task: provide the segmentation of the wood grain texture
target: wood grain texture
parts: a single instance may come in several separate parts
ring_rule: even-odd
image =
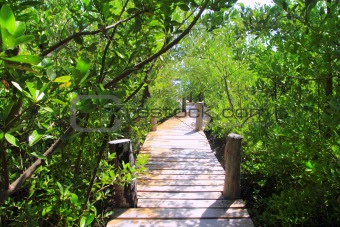
[[[243,209],[233,208],[207,208],[209,209],[203,208],[133,208],[125,209],[119,208],[115,210],[113,218],[126,219],[140,218],[141,219],[169,219],[169,217],[176,219],[202,218],[206,219],[207,218],[249,218],[249,214],[248,214],[247,210]]]
[[[141,208],[158,208],[156,207],[163,208],[224,208],[228,207],[233,208],[245,208],[245,203],[241,200],[230,201],[228,200],[197,200],[191,199],[193,200],[187,199],[172,200],[170,199],[166,200],[152,199],[139,199],[138,203],[138,207]]]
[[[196,227],[194,226],[201,227],[224,227],[233,226],[252,227],[254,226],[252,220],[248,218],[243,219],[180,219],[182,220],[174,219],[170,220],[158,219],[148,220],[150,219],[135,219],[131,220],[121,219],[117,219],[110,221],[107,225],[107,227],[128,227],[132,226],[145,227]]]

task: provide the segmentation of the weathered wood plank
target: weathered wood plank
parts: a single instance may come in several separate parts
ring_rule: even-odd
[[[191,157],[185,156],[181,158],[182,157],[170,157],[150,156],[149,159],[148,164],[151,164],[157,162],[165,162],[169,163],[170,162],[174,162],[199,163],[207,163],[205,162],[220,164],[216,159],[215,156],[212,156],[207,158]]]
[[[213,186],[211,185],[219,186],[223,185],[224,181],[225,180],[200,180],[194,179],[196,180],[170,179],[157,180],[151,179],[150,180],[144,179],[138,179],[138,187],[143,185],[148,186],[154,186],[158,185],[159,186],[175,186],[173,185],[182,186]]]
[[[134,218],[145,219],[155,219],[153,218],[162,219],[169,219],[170,216],[173,219],[177,219],[200,218],[249,218],[249,215],[246,209],[230,208],[207,208],[209,209],[203,208],[193,208],[189,209],[185,208],[134,208],[124,209],[118,208],[120,209],[115,209],[115,213],[113,214],[113,218],[124,219],[130,219]]]
[[[163,208],[224,208],[228,207],[233,208],[245,208],[245,203],[241,200],[234,200],[236,201],[228,200],[175,200],[169,200],[149,199],[139,199],[138,202],[138,207],[141,208],[158,208],[156,207]]]
[[[215,160],[211,159],[192,159],[195,161],[187,161],[189,160],[181,161],[172,161],[156,160],[154,159],[150,160],[150,158],[147,164],[148,165],[156,165],[169,166],[180,165],[195,166],[199,165],[200,166],[217,166],[221,167],[220,163]]]
[[[139,185],[138,188],[138,192],[222,192],[223,190],[223,185],[214,185],[188,186],[165,186],[143,185]]]
[[[152,153],[152,155],[149,151],[149,153],[145,152],[147,153],[141,153],[147,155],[148,155],[152,158],[165,158],[165,159],[169,158],[169,159],[177,157],[179,158],[186,159],[184,158],[191,159],[210,159],[214,157],[215,157],[213,153],[209,154],[205,153],[189,154],[178,154],[175,156],[174,154],[170,153],[166,153],[166,152],[158,154]]]
[[[189,199],[206,200],[204,199],[223,200],[224,198],[221,192],[181,192],[174,193],[168,192],[143,192],[139,191],[137,195],[139,199]]]
[[[168,174],[164,174],[158,175],[160,174],[155,174],[149,173],[149,174],[141,176],[140,177],[138,180],[148,179],[151,180],[168,180],[172,179],[177,180],[224,180],[225,177],[224,174],[213,174],[209,175],[205,174],[198,174],[194,175],[194,174],[183,175],[175,174],[176,175],[171,174],[167,175]]]
[[[125,220],[119,219],[111,220],[107,225],[107,227],[125,227],[129,226],[148,227],[153,227],[157,226],[166,227],[182,227],[195,226],[214,227],[239,226],[250,227],[254,226],[252,220],[248,218],[241,219],[188,219],[174,220],[176,219],[168,220],[156,219],[152,220],[146,219],[141,219]]]
[[[174,170],[189,170],[206,171],[210,171],[208,170],[215,171],[224,171],[222,167],[220,166],[203,166],[205,165],[199,166],[188,166],[184,164],[180,165],[172,165],[174,166],[168,165],[146,165],[145,167],[149,169],[150,170],[167,170],[165,169]]]
[[[153,175],[158,174],[166,174],[168,175],[172,174],[177,175],[177,174],[181,175],[185,175],[202,174],[211,174],[215,175],[219,174],[223,175],[225,174],[224,171],[216,170],[170,170],[167,169],[163,170],[152,170],[152,172],[151,172]]]

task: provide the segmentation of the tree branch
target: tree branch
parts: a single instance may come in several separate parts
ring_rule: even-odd
[[[104,86],[105,88],[109,88],[113,86],[123,79],[130,75],[130,74],[139,70],[147,64],[151,62],[160,56],[165,53],[177,44],[187,35],[197,22],[205,9],[206,9],[209,0],[206,0],[199,12],[189,26],[175,39],[170,43],[153,55],[143,61],[128,69],[123,72]]]
[[[21,187],[28,178],[30,178],[37,168],[44,163],[44,159],[39,158],[18,178],[11,184],[7,190],[3,190],[0,195],[0,203],[5,201],[8,197]],[[43,154],[43,156],[48,157],[50,157],[62,143],[62,139],[60,137],[58,140],[54,142],[50,148]],[[64,133],[64,135],[68,135],[73,132],[73,130],[70,126]]]
[[[104,49],[101,65],[100,74],[97,81],[98,83],[102,83],[104,79],[104,71],[106,59],[107,53],[110,46],[113,41],[114,37],[116,33],[117,29],[118,26],[115,26],[112,32],[106,45]],[[129,1],[130,0],[127,0],[124,5],[120,13],[119,18],[120,20],[122,16],[122,15],[126,8]]]
[[[45,56],[49,54],[57,49],[71,41],[76,38],[81,36],[90,35],[94,35],[111,29],[116,27],[121,24],[130,20],[143,13],[147,11],[146,9],[141,11],[140,11],[133,15],[117,22],[111,25],[98,29],[99,30],[80,32],[76,33],[70,36],[56,44],[51,47],[47,50],[43,52],[42,52],[41,56]]]

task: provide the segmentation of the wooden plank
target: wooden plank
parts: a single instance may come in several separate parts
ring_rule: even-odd
[[[213,156],[206,158],[188,157],[188,159],[186,155],[184,158],[174,157],[158,157],[151,156],[148,160],[148,164],[159,163],[166,162],[164,163],[175,162],[179,162],[177,163],[184,162],[188,162],[200,164],[201,163],[209,163],[220,164],[217,160],[215,156]]]
[[[125,209],[119,208],[121,209],[115,209],[115,213],[113,214],[113,218],[124,219],[130,219],[134,218],[145,219],[155,219],[153,218],[162,219],[167,219],[171,218],[176,219],[201,218],[249,218],[249,215],[246,209],[230,208],[196,208],[187,209],[185,208],[133,208]]]
[[[204,200],[208,199],[219,200],[219,199],[224,200],[224,197],[223,197],[221,192],[181,192],[174,193],[168,192],[144,192],[138,191],[138,192],[137,195],[138,199],[191,199]],[[137,185],[137,190],[138,190],[138,186]]]
[[[157,186],[155,185],[162,186],[175,186],[173,185],[182,186],[207,186],[218,185],[222,185],[224,184],[224,180],[196,180],[170,179],[157,180],[149,179],[151,180],[145,179],[138,179],[138,186],[144,185],[149,186]]]
[[[179,160],[192,159],[212,159],[216,158],[214,154],[213,153],[209,154],[203,153],[199,153],[192,155],[179,154],[175,155],[160,155],[152,153],[153,154],[148,153],[144,153],[145,155],[149,155],[149,158],[152,159],[156,159],[173,160],[178,158]]]
[[[168,175],[172,174],[177,175],[186,175],[203,174],[211,174],[215,175],[219,174],[224,175],[225,173],[224,171],[216,170],[206,170],[202,171],[198,170],[172,170],[166,169],[164,170],[151,170],[151,174],[155,175],[164,174]]]
[[[156,146],[152,145],[147,145],[149,146],[143,146],[143,149],[139,151],[141,152],[139,153],[148,153],[152,152],[163,153],[171,152],[177,154],[183,153],[184,154],[197,153],[202,152],[213,153],[210,147],[198,146],[178,146],[174,145],[170,146],[165,145],[165,146],[160,145]]]
[[[142,185],[138,185],[138,192],[222,192],[223,190],[223,183],[222,185],[218,185],[206,186],[207,185],[201,186],[166,186]]]
[[[107,225],[107,227],[127,227],[131,226],[140,227],[156,227],[154,226],[163,227],[186,227],[190,226],[213,227],[224,227],[228,226],[230,227],[237,226],[252,227],[254,226],[252,220],[248,218],[243,218],[241,219],[186,219],[176,220],[174,219],[170,220],[154,219],[153,220],[147,219],[132,219],[134,220],[117,219],[111,220]]]
[[[212,153],[205,153],[189,154],[191,155],[185,154],[173,154],[164,152],[164,153],[159,154],[155,153],[150,153],[151,152],[147,153],[140,153],[142,154],[149,155],[151,159],[152,158],[164,158],[165,160],[168,159],[178,158],[181,159],[201,159],[211,159],[215,157],[216,156]]]
[[[245,208],[245,203],[241,200],[229,201],[231,200],[170,200],[148,199],[139,199],[138,202],[138,207],[141,208],[158,208],[156,207],[163,208],[224,208],[228,207],[233,208]]]
[[[203,175],[199,174],[193,175],[195,174],[181,175],[176,174],[178,175],[169,174],[171,175],[161,174],[163,175],[155,174],[147,174],[149,175],[144,175],[139,177],[138,181],[138,183],[140,179],[143,180],[143,179],[156,180],[168,180],[172,179],[177,180],[222,180],[224,181],[225,176],[224,174],[220,174],[214,175],[213,174],[209,175]]]
[[[184,165],[182,164],[193,166],[215,166],[221,166],[219,162],[217,160],[211,159],[193,159],[178,161],[174,160],[170,161],[165,161],[161,159],[156,160],[154,159],[150,160],[150,158],[147,164],[148,165],[173,165]],[[194,160],[196,161],[191,161]]]
[[[174,166],[168,165],[146,165],[145,167],[149,169],[150,170],[168,170],[166,169],[173,170],[189,170],[206,171],[210,171],[208,170],[215,171],[224,171],[222,167],[220,166],[188,166],[184,164],[182,165],[172,165]]]

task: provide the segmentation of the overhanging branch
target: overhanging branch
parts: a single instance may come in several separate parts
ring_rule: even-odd
[[[130,75],[130,74],[139,70],[147,64],[151,62],[160,56],[165,53],[181,41],[190,31],[197,22],[206,8],[209,1],[210,0],[206,0],[199,12],[189,26],[175,39],[170,43],[153,55],[143,61],[128,69],[123,72],[104,86],[105,88],[109,88],[113,86],[123,79]]]
[[[71,41],[76,38],[79,37],[87,35],[94,35],[111,29],[116,27],[121,24],[130,20],[143,13],[147,11],[148,10],[143,10],[141,11],[140,11],[131,16],[117,22],[111,25],[104,27],[94,31],[90,31],[80,32],[74,34],[68,37],[56,44],[51,47],[47,50],[43,52],[42,52],[41,56],[46,56],[57,49]]]

